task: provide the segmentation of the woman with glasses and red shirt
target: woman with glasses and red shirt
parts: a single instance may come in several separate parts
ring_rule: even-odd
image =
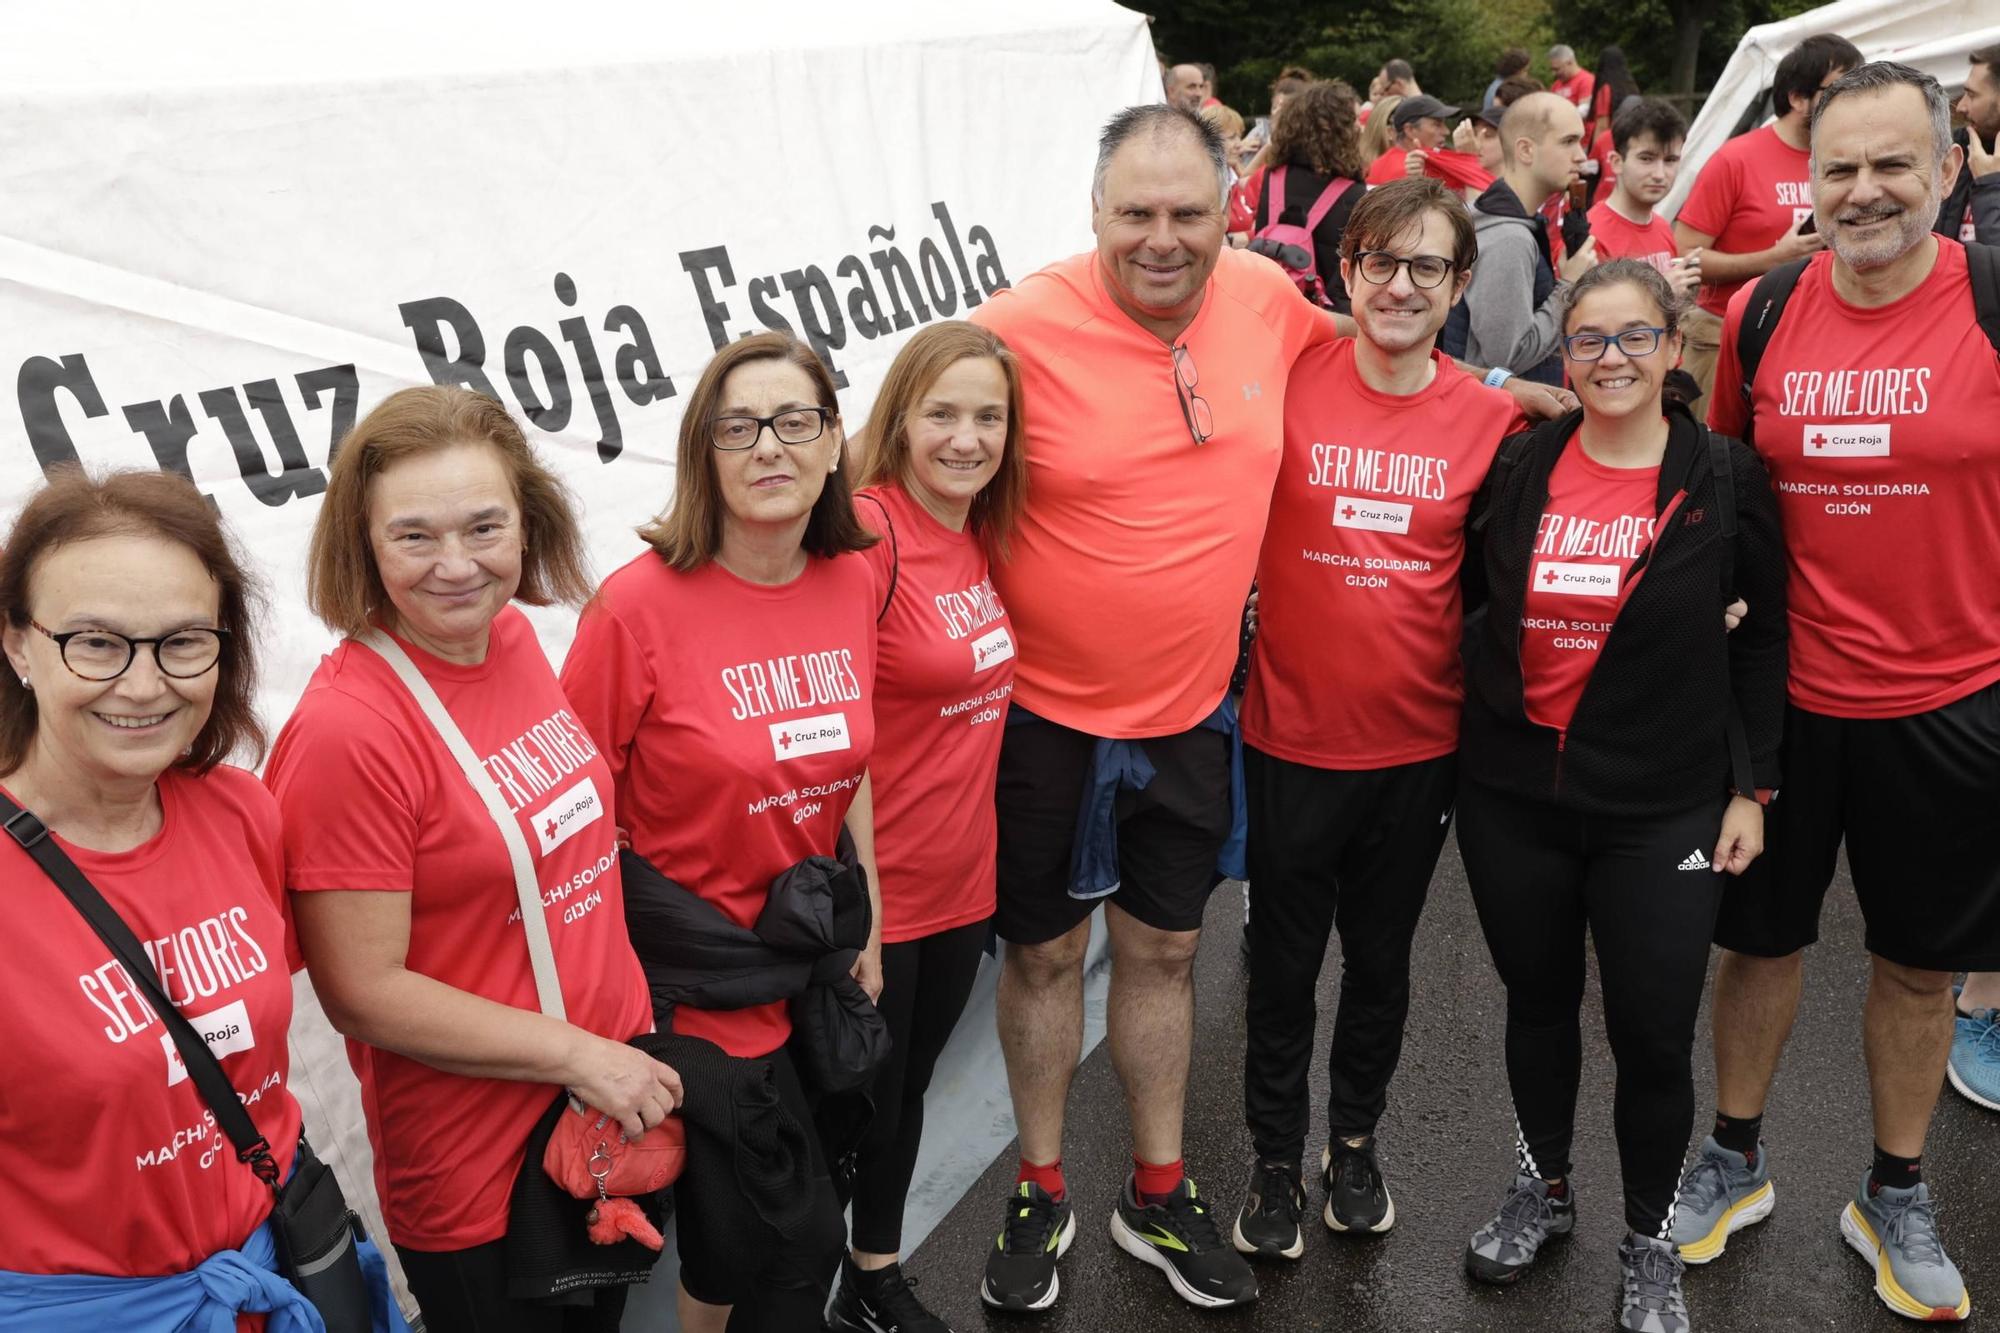
[[[665,514],[639,532],[650,548],[610,576],[587,608],[560,676],[576,714],[611,764],[619,819],[636,854],[743,928],[758,921],[774,878],[809,856],[836,856],[845,827],[869,885],[873,926],[853,971],[871,1000],[881,989],[881,916],[874,862],[870,786],[878,588],[862,550],[874,540],[859,524],[841,465],[846,444],[830,375],[809,347],[787,334],[765,333],[731,343],[708,364],[688,401],[679,439],[675,493]],[[689,1332],[817,1328],[838,1262],[843,1227],[830,1173],[815,1142],[811,1215],[795,1239],[747,1263],[728,1238],[681,1226],[680,1326]],[[711,1041],[732,1056],[768,1061],[783,1106],[808,1127],[813,1116],[788,1044],[793,1028],[785,1001],[724,1010],[677,1005],[671,1030]]]
[[[197,1083],[187,1076],[145,991],[26,849],[41,827],[149,951],[164,996],[205,1035],[282,1174],[291,1172],[302,1118],[289,1086],[287,1034],[292,1012],[279,808],[254,775],[225,761],[257,759],[264,741],[253,711],[257,667],[249,581],[210,507],[189,481],[161,471],[116,473],[97,481],[71,470],[31,495],[0,550],[0,631],[9,670],[0,677],[0,792],[26,813],[2,812],[12,836],[0,837],[0,880],[22,939],[0,970],[0,1003],[15,1020],[0,1047],[0,1177],[9,1183],[0,1223],[0,1328],[38,1333],[94,1328],[266,1327],[317,1325],[318,1317],[282,1276],[269,1227],[274,1195],[218,1129]]]
[[[1466,560],[1490,591],[1482,618],[1468,633],[1457,830],[1472,895],[1507,998],[1505,1054],[1519,1132],[1517,1165],[1501,1209],[1469,1241],[1464,1262],[1472,1277],[1497,1284],[1517,1281],[1545,1242],[1574,1228],[1570,1151],[1580,1066],[1586,930],[1599,960],[1607,1032],[1618,1069],[1613,1113],[1624,1187],[1623,1329],[1688,1327],[1669,1219],[1694,1113],[1691,1049],[1724,874],[1741,874],[1763,849],[1762,793],[1774,787],[1786,685],[1785,571],[1776,507],[1765,469],[1747,445],[1713,436],[1678,404],[1663,406],[1661,384],[1679,354],[1678,301],[1656,268],[1621,259],[1594,268],[1568,291],[1562,323],[1564,366],[1582,408],[1505,442],[1473,511],[1484,542]],[[1722,613],[1738,590],[1751,610],[1732,633]]]

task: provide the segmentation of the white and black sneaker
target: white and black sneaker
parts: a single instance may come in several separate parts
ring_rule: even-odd
[[[1322,1220],[1331,1231],[1365,1236],[1386,1234],[1396,1223],[1396,1210],[1374,1152],[1373,1138],[1356,1148],[1341,1142],[1322,1151],[1322,1183],[1327,1195]]]
[[[1270,1257],[1296,1260],[1304,1254],[1304,1243],[1300,1224],[1306,1201],[1298,1163],[1259,1160],[1253,1166],[1243,1202],[1233,1229],[1232,1240],[1235,1250],[1252,1257]]]

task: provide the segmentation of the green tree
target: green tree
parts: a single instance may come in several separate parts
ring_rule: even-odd
[[[1321,77],[1345,79],[1364,95],[1369,82],[1385,60],[1398,57],[1411,61],[1426,92],[1460,103],[1483,93],[1495,57],[1506,45],[1545,46],[1550,37],[1547,0],[1309,0],[1281,5],[1247,0],[1167,0],[1149,5],[1156,45],[1168,61],[1208,61],[1218,68],[1218,96],[1247,115],[1261,114],[1268,106],[1268,86],[1285,64],[1301,64]]]
[[[1536,55],[1539,70],[1546,47],[1556,39],[1571,44],[1590,68],[1603,45],[1619,44],[1643,90],[1688,94],[1710,87],[1747,27],[1813,9],[1821,0],[1302,0],[1287,4],[1258,0],[1130,0],[1153,14],[1155,44],[1170,61],[1208,61],[1218,68],[1218,97],[1250,116],[1266,109],[1270,82],[1286,64],[1302,64],[1321,77],[1343,77],[1362,93],[1384,60],[1399,56],[1411,61],[1426,92],[1463,104],[1479,96],[1490,79],[1493,60],[1506,46],[1523,46]]]
[[[1603,45],[1620,45],[1642,90],[1690,94],[1710,88],[1747,28],[1815,8],[1821,0],[1551,0],[1552,22],[1561,39],[1575,47],[1587,68]]]

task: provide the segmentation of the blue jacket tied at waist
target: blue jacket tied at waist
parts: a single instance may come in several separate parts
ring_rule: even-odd
[[[1116,806],[1119,790],[1144,791],[1157,772],[1144,751],[1143,740],[1096,738],[1090,769],[1086,776],[1075,836],[1068,895],[1077,900],[1104,898],[1116,890],[1120,883]],[[1247,816],[1239,719],[1235,701],[1226,695],[1218,707],[1197,727],[1221,733],[1230,745],[1230,832],[1219,854],[1216,869],[1219,877],[1241,879],[1247,876],[1245,855]],[[1015,702],[1009,712],[1009,723],[1042,720]]]
[[[320,1313],[278,1271],[276,1243],[268,1221],[253,1232],[240,1248],[220,1250],[192,1270],[176,1274],[142,1277],[29,1274],[0,1270],[0,1325],[10,1333],[73,1333],[80,1329],[114,1329],[121,1333],[234,1333],[238,1312],[267,1314],[267,1333],[326,1333]],[[374,1296],[374,1333],[409,1333],[389,1291],[385,1262],[371,1240],[359,1246],[363,1271]]]

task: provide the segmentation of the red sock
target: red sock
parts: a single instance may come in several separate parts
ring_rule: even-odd
[[[1019,1164],[1016,1183],[1029,1182],[1039,1187],[1055,1200],[1060,1201],[1066,1197],[1066,1186],[1060,1157],[1049,1164],[1035,1164],[1022,1157]]]
[[[1177,1159],[1170,1163],[1156,1164],[1146,1162],[1134,1155],[1134,1187],[1142,1206],[1160,1202],[1176,1190],[1184,1177],[1184,1159]]]

